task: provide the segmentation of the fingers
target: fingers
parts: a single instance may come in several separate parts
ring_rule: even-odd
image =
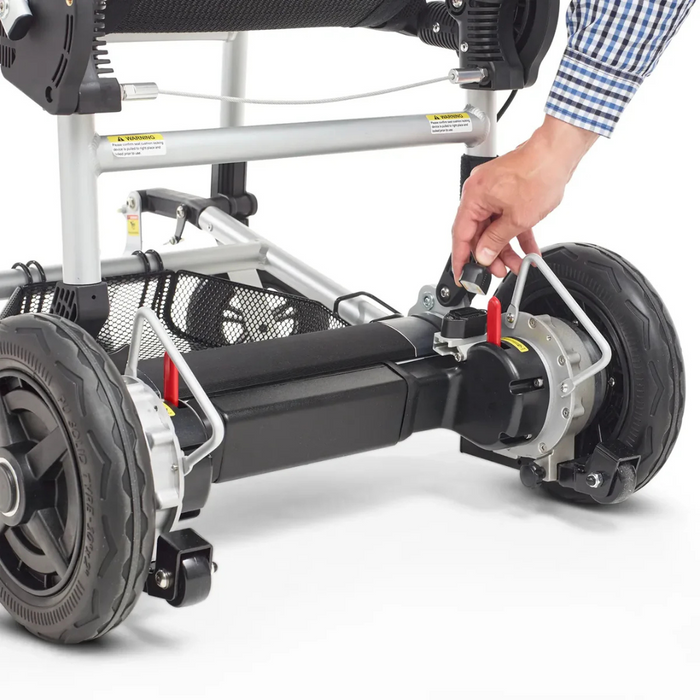
[[[490,217],[486,221],[481,220],[463,218],[462,221],[466,223],[462,229],[459,224],[460,218],[458,214],[458,218],[453,228],[453,247],[452,260],[453,274],[458,287],[460,277],[463,269],[474,250],[476,242],[487,227],[490,222]]]
[[[478,262],[483,266],[490,267],[499,256],[501,252],[509,242],[513,238],[521,234],[523,230],[505,217],[499,217],[492,222],[480,237],[476,247],[476,257]]]
[[[500,255],[500,260],[503,266],[508,268],[516,274],[519,273],[522,261],[521,257],[515,251],[509,243],[503,250]]]
[[[525,254],[534,254],[541,255],[541,251],[535,239],[534,233],[532,229],[530,229],[522,233],[517,237],[521,248]]]

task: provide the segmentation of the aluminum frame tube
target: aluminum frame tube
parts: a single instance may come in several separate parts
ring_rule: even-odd
[[[265,259],[259,243],[252,242],[244,245],[212,247],[192,250],[177,250],[161,253],[161,257],[166,269],[175,271],[186,270],[209,275],[213,275],[231,271],[254,269],[262,265]],[[143,261],[138,257],[131,255],[102,261],[100,279],[124,275],[145,273]],[[0,299],[7,299],[17,287],[28,283],[25,273],[18,269],[0,272]],[[54,265],[43,268],[48,282],[57,282],[63,278],[63,269],[61,265]],[[155,255],[145,253],[153,270],[158,270],[158,261]],[[40,281],[36,273],[34,282]]]
[[[94,143],[96,139],[94,115],[58,116],[58,134],[63,257],[63,282],[73,285],[87,285],[100,283],[101,278],[97,180],[97,173],[94,155]]]
[[[483,114],[490,125],[488,132],[485,137],[480,143],[472,145],[467,143],[467,153],[472,156],[479,157],[486,157],[490,158],[498,156],[497,135],[497,115],[498,111],[497,104],[497,92],[490,90],[467,90],[467,101],[470,106],[467,110],[475,107]]]
[[[492,124],[479,108],[466,107],[471,117],[472,131],[465,132],[457,130],[435,134],[432,122],[424,115],[329,121],[167,132],[161,132],[165,142],[165,152],[147,157],[122,158],[115,156],[108,136],[99,137],[96,149],[97,168],[100,173],[133,171],[175,167],[256,161],[445,144],[464,144],[473,149],[489,138]]]
[[[209,233],[222,243],[236,245],[257,243],[261,248],[264,256],[263,267],[277,278],[303,295],[323,304],[329,309],[333,309],[337,299],[350,294],[349,290],[264,238],[236,219],[214,207],[210,207],[203,212],[199,220],[199,228]],[[388,309],[365,297],[359,297],[342,302],[339,311],[342,318],[352,325],[368,323],[392,314]]]

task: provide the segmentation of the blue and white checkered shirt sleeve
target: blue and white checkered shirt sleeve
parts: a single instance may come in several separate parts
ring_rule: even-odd
[[[546,112],[554,117],[604,136],[610,136],[625,108],[645,78],[653,71],[665,49],[684,21],[695,0],[573,0],[567,14],[568,44],[546,106]]]

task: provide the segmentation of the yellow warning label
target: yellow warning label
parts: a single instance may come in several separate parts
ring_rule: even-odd
[[[138,143],[151,141],[164,141],[162,134],[136,134],[134,135],[125,135],[109,136],[108,141],[112,143]]]
[[[140,217],[137,215],[127,215],[127,232],[129,236],[140,236]]]
[[[463,133],[471,132],[473,128],[471,116],[467,113],[454,113],[426,115],[429,120],[432,134]]]
[[[166,152],[166,145],[165,140],[162,134],[154,133],[149,134],[118,135],[106,137],[111,146],[113,155],[118,158],[141,157],[164,155]]]
[[[520,341],[516,339],[508,337],[503,337],[502,342],[508,343],[517,349],[519,352],[524,353],[529,351],[529,348]]]
[[[176,412],[166,403],[164,401],[164,405],[168,414],[170,417],[174,417],[176,416]]]
[[[459,119],[472,119],[468,113],[451,113],[449,114],[427,115],[427,119],[431,121],[449,121]]]

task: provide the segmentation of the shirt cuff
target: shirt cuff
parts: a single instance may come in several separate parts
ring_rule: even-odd
[[[594,60],[568,48],[561,63],[546,105],[546,113],[563,121],[610,138],[621,115],[643,81],[638,76],[623,72]]]

